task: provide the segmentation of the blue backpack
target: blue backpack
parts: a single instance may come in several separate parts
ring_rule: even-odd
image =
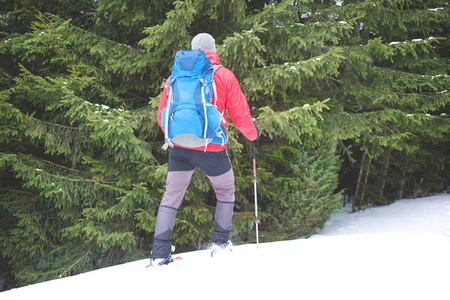
[[[220,123],[224,116],[218,110],[216,105],[217,99],[216,89],[213,77],[214,73],[221,65],[213,65],[207,57],[205,52],[200,50],[182,50],[177,52],[168,85],[169,89],[169,95],[167,104],[162,113],[162,124],[165,131],[165,149],[175,143],[183,147],[194,148],[205,146],[205,151],[209,143],[212,143],[224,145],[227,141],[227,137],[225,129]],[[214,90],[215,100],[212,103]]]

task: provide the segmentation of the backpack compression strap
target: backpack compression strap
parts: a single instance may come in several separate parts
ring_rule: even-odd
[[[205,153],[207,148],[208,143],[206,139],[207,130],[208,126],[208,121],[206,105],[205,93],[204,89],[205,90],[206,85],[203,80],[204,79],[199,79],[202,85],[201,90],[201,94],[202,102],[204,110],[205,120],[204,132],[205,146],[205,151],[204,149]]]
[[[164,124],[165,132],[165,138],[167,142],[162,146],[162,149],[167,150],[168,146],[173,147],[173,144],[169,138],[169,134],[168,136],[169,130],[168,126],[169,122],[169,112],[171,103],[173,100],[173,90],[172,86],[175,80],[176,80],[176,76],[171,82],[169,82],[167,86],[169,87],[169,95],[168,97],[165,115],[165,126]]]

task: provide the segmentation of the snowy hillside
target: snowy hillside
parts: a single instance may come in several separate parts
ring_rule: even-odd
[[[425,198],[399,201],[389,206],[374,208],[352,214],[345,210],[336,213],[321,232],[308,239],[260,244],[258,248],[254,245],[236,246],[231,254],[211,259],[208,251],[197,251],[175,255],[181,259],[168,266],[146,269],[147,259],[71,277],[25,287],[0,293],[0,299],[144,299],[193,299],[288,299],[427,299],[450,299],[450,195],[446,194]]]

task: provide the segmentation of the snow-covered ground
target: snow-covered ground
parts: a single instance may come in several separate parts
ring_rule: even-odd
[[[163,267],[147,268],[147,259],[78,275],[20,288],[0,293],[0,299],[187,299],[296,299],[394,299],[398,300],[422,299],[427,300],[450,299],[450,194],[444,194],[425,198],[399,201],[389,206],[373,208],[352,214],[346,209],[337,212],[319,233],[307,239],[249,245],[236,246],[232,253],[211,259],[208,251],[203,250],[174,255],[182,259]]]

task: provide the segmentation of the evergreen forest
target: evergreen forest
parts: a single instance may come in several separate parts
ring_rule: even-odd
[[[157,210],[165,188],[168,154],[162,148],[164,137],[155,118],[165,79],[170,75],[175,53],[181,49],[189,49],[191,40],[197,33],[206,32],[214,36],[221,64],[233,71],[239,81],[261,135],[256,144],[259,226],[259,240],[265,242],[311,236],[321,228],[335,210],[350,204],[355,211],[378,205],[386,205],[400,198],[413,198],[447,191],[450,178],[450,99],[449,56],[450,8],[447,1],[379,0],[219,0],[146,0],[0,0],[0,279],[6,289],[77,274],[150,256]],[[177,252],[205,248],[211,239],[216,198],[207,177],[196,169],[177,217],[173,236]],[[230,122],[228,150],[236,179],[236,201],[231,239],[236,243],[255,243],[252,145]]]

